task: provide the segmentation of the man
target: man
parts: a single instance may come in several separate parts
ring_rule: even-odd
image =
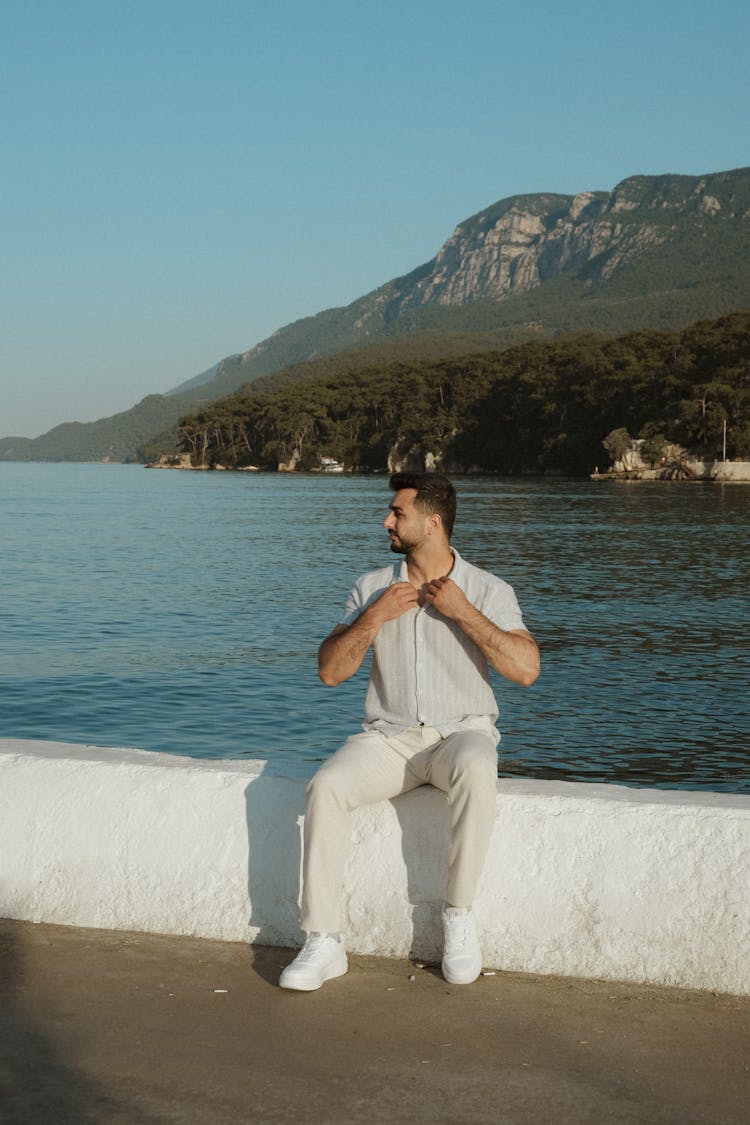
[[[344,682],[356,673],[371,646],[373,654],[363,733],[355,734],[321,767],[309,785],[304,833],[302,924],[308,935],[304,948],[280,976],[281,987],[309,991],[348,971],[340,914],[344,870],[349,844],[351,810],[362,805],[389,799],[426,783],[446,792],[450,809],[451,843],[443,919],[445,941],[442,968],[445,979],[454,984],[472,983],[480,975],[482,960],[472,908],[494,821],[497,771],[497,707],[489,681],[488,664],[511,681],[530,686],[539,675],[539,651],[522,618],[513,590],[506,582],[464,561],[450,545],[457,498],[453,484],[439,473],[395,473],[389,483],[394,494],[385,523],[392,549],[406,559],[360,577],[350,596],[345,617],[324,640],[319,651],[319,676],[330,687]]]

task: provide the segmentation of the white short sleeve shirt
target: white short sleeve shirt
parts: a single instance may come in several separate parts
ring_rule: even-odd
[[[496,721],[499,712],[490,682],[487,659],[456,623],[441,615],[433,606],[416,607],[383,624],[373,644],[373,657],[365,704],[365,729],[374,729],[392,735],[419,724],[436,728],[444,736],[471,725],[482,715]],[[454,563],[450,576],[476,608],[501,629],[508,631],[526,627],[514,592],[506,581],[463,560],[453,547]],[[349,625],[391,584],[408,580],[406,558],[365,574],[357,581],[348,599],[342,624]]]

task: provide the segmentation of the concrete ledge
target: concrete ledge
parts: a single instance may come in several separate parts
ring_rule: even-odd
[[[141,751],[0,739],[0,916],[96,928],[136,930],[293,946],[300,941],[297,912],[305,779],[284,777],[273,763],[195,760]],[[496,826],[476,908],[486,966],[497,969],[611,979],[750,995],[750,796],[504,779],[498,783]],[[347,946],[355,953],[438,959],[441,940],[439,914],[448,839],[447,809],[443,796],[426,787],[396,801],[362,809],[354,816],[352,850],[346,879]]]
[[[712,479],[718,481],[735,481],[750,482],[750,461],[726,461],[717,460],[713,461],[688,461],[688,466],[700,479]]]

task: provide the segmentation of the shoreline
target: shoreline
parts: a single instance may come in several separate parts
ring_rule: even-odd
[[[674,473],[671,469],[649,470],[651,469],[595,472],[588,475],[588,479],[595,482],[612,481],[619,483],[644,482],[662,482],[682,484],[750,483],[750,462],[689,462],[688,466],[701,465],[701,471],[692,471],[684,475]],[[146,469],[169,470],[200,473],[205,472],[246,473],[328,476],[355,475],[377,476],[386,475],[390,470],[339,469],[335,472],[321,468],[306,469],[268,468],[257,466],[194,465],[185,462],[173,463],[158,461],[144,463],[142,467]],[[451,471],[450,477],[490,477],[498,479],[525,480],[543,480],[558,479],[585,480],[587,476],[568,476],[558,473],[544,473],[500,474],[483,470],[477,471]]]
[[[620,483],[657,481],[662,482],[694,484],[729,483],[750,483],[750,461],[716,461],[686,460],[655,468],[640,467],[628,469],[612,469],[601,473],[597,470],[589,476],[592,481],[615,481]]]

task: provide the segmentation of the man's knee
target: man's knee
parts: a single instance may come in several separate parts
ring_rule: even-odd
[[[344,752],[362,736],[354,736],[338,752],[321,765],[307,786],[308,809],[312,802],[323,806],[332,804],[350,812],[357,803],[356,790],[360,780],[356,765]]]
[[[497,778],[497,755],[496,748],[492,740],[483,734],[471,732],[463,736],[453,758],[451,773],[452,784],[485,785],[495,782]]]
[[[345,787],[341,782],[338,771],[330,768],[329,763],[325,763],[316,773],[308,784],[306,792],[308,808],[313,804],[324,805],[331,802],[344,806],[346,802],[345,797]]]

